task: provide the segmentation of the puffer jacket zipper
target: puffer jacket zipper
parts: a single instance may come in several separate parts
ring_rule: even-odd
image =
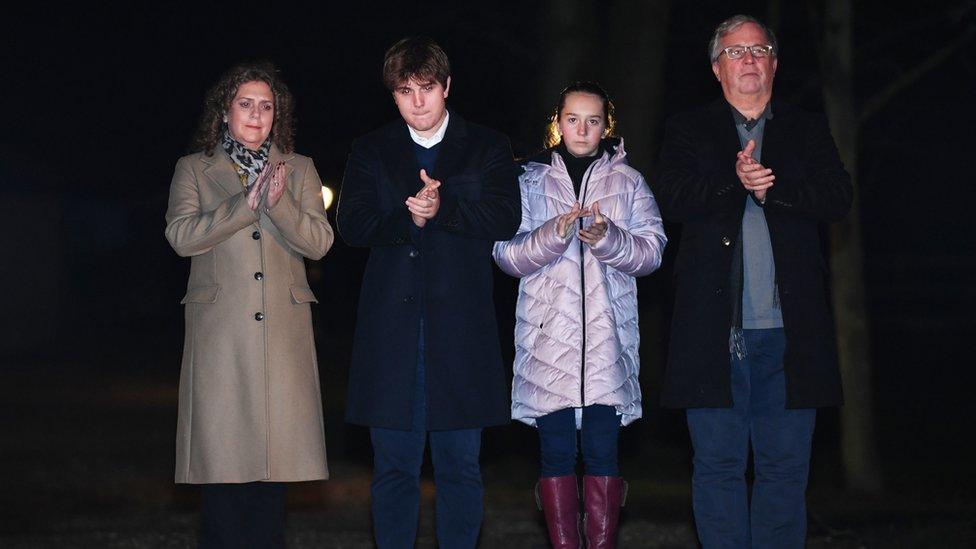
[[[581,353],[580,376],[580,386],[581,406],[585,406],[585,371],[586,349],[586,297],[584,256],[585,244],[582,240],[579,241],[580,261],[581,297],[581,317],[582,339]],[[582,206],[585,202],[588,181],[592,175],[592,171],[597,162],[595,160],[585,172],[580,192],[579,202]],[[579,229],[583,230],[583,218],[579,218],[578,223]]]

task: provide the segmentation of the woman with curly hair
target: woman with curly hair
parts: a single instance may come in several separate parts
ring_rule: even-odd
[[[309,304],[316,301],[306,279],[304,258],[321,259],[334,242],[323,204],[321,183],[310,158],[293,153],[292,96],[272,64],[241,64],[229,70],[207,94],[204,111],[194,143],[195,152],[178,160],[171,186],[164,234],[178,255],[191,258],[189,281],[184,299],[186,331],[180,381],[177,433],[176,483],[202,484],[201,547],[283,547],[285,482],[327,479],[321,396]]]
[[[515,335],[516,352],[512,396],[512,418],[537,427],[540,439],[541,471],[536,495],[544,512],[552,544],[559,549],[581,548],[577,472],[577,454],[582,453],[585,547],[614,548],[620,507],[625,499],[626,485],[619,475],[617,456],[619,428],[641,417],[636,286],[635,277],[647,275],[659,267],[666,239],[656,201],[640,173],[628,165],[622,139],[613,137],[614,111],[607,93],[598,84],[577,81],[562,92],[550,124],[546,150],[524,162],[521,176],[522,222],[515,238],[495,245],[494,258],[503,271],[520,279]]]

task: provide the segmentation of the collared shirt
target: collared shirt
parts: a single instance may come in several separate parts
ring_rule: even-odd
[[[734,107],[730,105],[736,128],[740,136],[743,148],[750,138],[756,140],[756,148],[752,155],[758,162],[761,156],[762,139],[766,120],[773,120],[773,113],[771,107],[771,102],[768,102],[759,117],[755,119],[748,119]]]
[[[746,203],[742,221],[741,236],[743,259],[743,270],[741,322],[744,329],[761,329],[782,327],[783,323],[770,238],[764,210],[750,196],[745,199]],[[741,145],[744,149],[749,140],[754,140],[756,145],[751,156],[758,162],[761,161],[765,124],[774,117],[769,102],[757,119],[749,120],[735,108],[730,106]]]
[[[420,146],[428,149],[438,144],[443,140],[449,121],[449,112],[445,110],[445,117],[440,127],[431,137],[427,138],[423,137],[408,125],[408,130],[413,141]]]

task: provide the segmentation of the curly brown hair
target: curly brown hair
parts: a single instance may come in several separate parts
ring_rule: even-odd
[[[224,73],[215,85],[208,90],[204,102],[204,109],[191,147],[193,151],[203,151],[208,156],[212,156],[224,130],[223,119],[240,86],[245,83],[255,81],[265,82],[271,88],[274,99],[274,118],[271,134],[272,141],[282,153],[291,153],[294,149],[294,122],[293,117],[294,101],[291,92],[280,77],[280,73],[272,63],[264,61],[236,65]]]

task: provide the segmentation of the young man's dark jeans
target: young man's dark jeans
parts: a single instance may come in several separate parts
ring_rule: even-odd
[[[373,427],[370,432],[374,455],[374,466],[371,490],[374,534],[379,549],[414,547],[418,522],[420,494],[420,476],[426,442],[429,435],[436,493],[436,527],[439,546],[447,548],[475,548],[483,516],[483,491],[479,461],[481,438],[481,428],[427,432],[423,329],[421,325],[421,338],[419,346],[416,383],[414,388],[412,429],[408,431]]]
[[[816,409],[785,409],[786,393],[783,357],[786,342],[783,328],[770,329],[744,330],[746,356],[741,360],[733,356],[731,363],[733,408],[688,408],[687,419],[694,449],[693,504],[698,533],[704,549],[723,548],[804,548],[806,529],[805,495]],[[755,475],[750,506],[747,496],[745,474],[751,441]]]

